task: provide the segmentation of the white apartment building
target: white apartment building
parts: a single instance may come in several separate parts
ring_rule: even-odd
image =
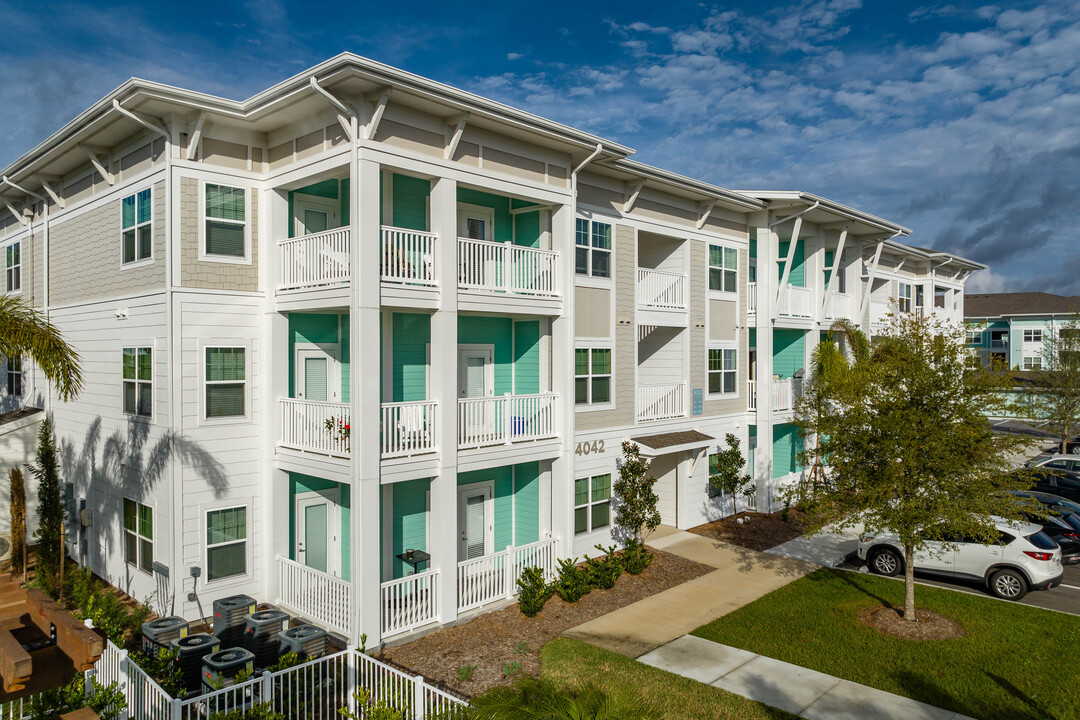
[[[92,521],[70,536],[72,557],[137,598],[151,595],[159,612],[204,617],[213,600],[242,592],[277,604],[353,639],[366,632],[369,646],[459,616],[511,595],[519,568],[591,553],[596,543],[611,544],[612,490],[622,441],[634,440],[651,459],[664,523],[686,528],[732,513],[731,501],[708,492],[709,457],[732,432],[752,451],[759,505],[768,504],[777,484],[797,477],[789,428],[794,382],[822,329],[841,316],[875,328],[888,297],[962,318],[963,279],[981,265],[895,242],[906,228],[806,193],[736,192],[635,162],[630,148],[357,56],[345,53],[240,103],[141,80],[130,80],[3,171],[0,253],[18,260],[20,282],[6,287],[47,312],[82,355],[87,384],[77,401],[61,403],[38,380],[34,402],[52,413],[73,506],[91,510]]]

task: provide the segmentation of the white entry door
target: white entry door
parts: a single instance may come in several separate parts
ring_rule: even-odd
[[[491,553],[493,544],[493,524],[492,487],[491,483],[478,483],[459,488],[459,516],[458,520],[459,534],[459,561],[474,559]]]
[[[328,402],[336,402],[340,400],[340,370],[336,348],[322,346],[297,348],[294,372],[294,387],[297,398],[311,401]]]
[[[299,493],[295,499],[295,556],[299,562],[316,570],[336,576],[340,575],[340,560],[341,556],[339,539],[340,521],[338,498],[338,490]]]
[[[325,231],[339,226],[339,220],[338,201],[319,197],[296,194],[293,201],[294,227],[295,236],[309,235]]]
[[[494,394],[493,379],[493,348],[489,347],[481,348],[459,348],[459,398],[478,398]]]

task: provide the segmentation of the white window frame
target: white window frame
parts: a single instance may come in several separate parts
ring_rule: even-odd
[[[252,526],[253,516],[250,502],[238,502],[234,500],[216,504],[201,506],[202,521],[201,536],[200,541],[202,548],[204,575],[206,587],[249,581],[253,578],[254,570],[252,566],[253,552],[253,541]],[[209,513],[240,508],[245,508],[245,538],[241,541],[230,541],[213,545],[208,544]],[[245,572],[213,580],[209,579],[209,549],[233,544],[245,543]]]
[[[5,389],[10,397],[22,397],[25,390],[24,384],[25,376],[21,356],[16,355],[14,356],[8,356],[5,360],[6,383]],[[18,366],[17,369],[13,369],[14,364]],[[19,392],[14,392],[15,388]]]
[[[580,508],[586,508],[586,530],[577,533],[576,526],[576,518],[572,518],[574,537],[584,537],[595,532],[609,529],[613,526],[614,518],[611,505],[614,494],[614,473],[610,471],[575,478],[575,485],[573,489],[575,505],[573,506],[574,516]],[[598,528],[592,526],[592,507],[607,503],[609,515],[607,524]],[[607,475],[609,487],[608,498],[599,500],[593,499],[593,479]],[[576,502],[576,483],[580,480],[587,480],[589,497],[587,502],[578,506]]]
[[[898,281],[897,296],[897,304],[898,312],[907,313],[912,312],[914,299],[913,285],[902,281]]]
[[[578,280],[587,279],[607,284],[613,282],[615,274],[615,223],[610,221],[579,216],[575,219],[574,240],[574,256],[572,260],[575,269],[574,274]],[[597,248],[592,243],[594,224],[604,224],[610,228],[610,248]],[[608,253],[608,275],[601,276],[593,274],[593,258],[594,250]],[[588,223],[588,245],[578,245],[577,240],[577,224],[580,222]],[[583,273],[578,273],[576,259],[578,249],[586,249],[588,258],[586,266],[587,272]]]
[[[1043,343],[1043,329],[1023,329],[1023,343]]]
[[[458,203],[458,234],[460,238],[483,242],[495,243],[495,209],[490,207],[466,203]],[[486,223],[490,236],[483,239],[469,238],[467,232],[467,221],[470,217],[481,220]]]
[[[710,398],[737,398],[740,393],[738,378],[739,366],[737,344],[729,342],[727,343],[709,343],[706,348],[705,361],[706,394]],[[732,352],[734,357],[734,365],[733,369],[710,370],[709,363],[709,356],[711,351],[721,351],[721,364],[723,368],[724,351]],[[723,374],[728,372],[733,373],[735,379],[733,392],[723,392]],[[711,392],[710,376],[714,373],[719,373],[721,377],[721,392]]]
[[[21,244],[21,240],[5,245],[3,249],[5,273],[4,287],[6,292],[10,294],[20,293],[22,289],[21,283],[22,251]],[[19,257],[19,262],[14,264],[9,265],[7,257],[9,252],[13,249],[17,250]],[[17,278],[17,287],[12,287],[13,283],[10,282],[13,271]]]
[[[120,208],[121,220],[120,238],[121,248],[121,269],[129,269],[152,264],[154,259],[154,198],[153,185],[139,189],[121,198]],[[142,223],[138,222],[138,195],[143,192],[150,192],[151,199],[150,206],[150,219]],[[135,224],[130,228],[124,228],[123,223],[123,201],[131,197],[135,198]],[[132,229],[135,233],[135,259],[131,261],[124,261],[124,233]],[[150,254],[145,257],[138,257],[139,243],[139,231],[141,227],[149,227],[150,237]]]
[[[137,344],[124,346],[121,351],[121,410],[124,415],[134,418],[141,418],[152,420],[154,414],[153,410],[154,396],[153,381],[154,371],[154,348],[152,343],[141,343]],[[150,378],[145,380],[138,378],[138,350],[149,350],[151,359],[150,368]],[[132,379],[123,378],[123,353],[128,350],[135,350],[135,365],[136,377]],[[151,399],[150,404],[150,413],[145,415],[138,412],[139,390],[142,384],[150,386]],[[130,382],[135,384],[135,401],[136,409],[133,413],[124,407],[125,385]]]
[[[153,535],[155,531],[156,519],[153,507],[140,502],[132,498],[122,497],[121,528],[124,539],[123,547],[124,563],[147,575],[153,576],[153,568],[154,542]],[[139,508],[145,508],[150,511],[151,519],[151,537],[142,536],[139,526]],[[136,512],[135,517],[135,530],[130,530],[125,526],[126,512],[126,507],[122,507],[128,502],[134,503]],[[127,558],[127,538],[129,534],[134,536],[136,543],[136,556],[134,563]],[[150,543],[151,550],[151,568],[147,569],[143,567],[143,541]]]
[[[612,345],[603,343],[589,343],[575,346],[575,353],[574,364],[575,398],[574,405],[577,411],[607,409],[614,407],[615,387],[615,353]],[[610,364],[610,372],[606,374],[592,375],[592,353],[596,350],[605,350],[609,352]],[[592,379],[609,377],[609,397],[607,401],[592,402]],[[576,354],[578,350],[587,350],[589,354],[588,375],[576,375]],[[588,402],[580,404],[576,402],[576,382],[578,378],[588,378]]]
[[[240,184],[231,184],[227,181],[209,180],[201,180],[199,186],[199,230],[198,234],[199,242],[198,255],[199,261],[232,264],[252,265],[252,199],[253,191],[251,187]],[[214,220],[244,226],[244,243],[245,253],[243,257],[236,257],[224,255],[210,254],[206,252],[207,235],[206,220],[206,185],[215,185],[243,190],[245,194],[244,201],[245,219],[242,223],[232,220],[214,218]]]
[[[1024,356],[1022,360],[1022,369],[1027,371],[1034,370],[1042,370],[1042,357],[1037,355],[1035,356]]]
[[[983,330],[978,330],[966,329],[966,335],[965,344],[970,345],[982,345],[983,341]]]
[[[199,425],[208,425],[246,424],[252,421],[252,384],[251,369],[253,361],[251,342],[238,342],[234,340],[218,339],[206,339],[200,342],[198,362],[199,392]],[[244,395],[245,411],[244,415],[211,418],[207,417],[206,398],[206,353],[207,349],[243,349],[245,353],[245,377],[244,381],[245,389]],[[223,384],[234,384],[239,381],[219,381]]]
[[[707,249],[707,273],[706,282],[707,288],[710,293],[720,294],[730,296],[737,296],[739,289],[739,277],[738,266],[739,262],[738,253],[738,248],[734,248],[720,243],[710,242]],[[711,280],[713,269],[718,269],[721,274],[721,286],[724,286],[724,281],[725,273],[734,272],[734,290],[730,291],[725,290],[721,287],[720,289],[715,289],[711,287]],[[715,266],[711,263],[712,247],[716,247],[721,249],[721,265]],[[727,251],[731,251],[735,253],[735,264],[733,268],[728,268],[726,264]]]

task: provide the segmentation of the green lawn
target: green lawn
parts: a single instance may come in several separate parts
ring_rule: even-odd
[[[916,587],[916,606],[956,619],[967,634],[958,640],[914,642],[891,637],[859,622],[860,611],[886,602],[902,607],[904,583],[873,576],[835,570],[819,570],[695,631],[694,635],[799,665],[978,718],[1021,720],[1080,719],[1080,689],[1075,659],[1080,648],[1080,617],[922,585]]]
[[[634,692],[659,703],[666,712],[664,720],[797,720],[797,716],[747,699],[714,687],[651,667],[609,651],[573,639],[555,638],[541,649],[541,676],[550,678],[558,684],[574,686],[585,680],[596,680],[613,693]]]

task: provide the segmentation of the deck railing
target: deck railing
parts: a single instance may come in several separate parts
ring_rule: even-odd
[[[322,402],[288,398],[279,398],[282,415],[282,446],[338,457],[349,457],[351,428],[350,405],[342,403]]]
[[[279,289],[286,290],[324,286],[348,281],[350,277],[350,231],[348,227],[340,227],[318,233],[290,238],[279,243],[281,255],[281,273]]]
[[[435,247],[437,240],[437,235],[431,232],[411,230],[388,226],[381,226],[382,257],[381,262],[381,277],[383,282],[416,285],[437,286],[437,279],[435,269]]]
[[[459,612],[483,606],[492,602],[513,597],[518,591],[516,582],[523,570],[528,567],[539,566],[549,580],[554,578],[557,551],[555,538],[550,538],[519,547],[508,546],[502,551],[457,563],[458,607]]]
[[[639,386],[637,391],[638,401],[637,421],[647,421],[686,416],[686,383],[654,383]]]
[[[382,412],[381,435],[381,457],[387,458],[416,455],[436,451],[435,419],[436,401],[383,403],[381,407]]]
[[[756,385],[755,380],[747,380],[747,387],[748,391],[747,398],[747,409],[751,411],[756,410],[757,405],[756,392]]]
[[[747,294],[748,302],[747,313],[757,313],[757,282],[747,282]]]
[[[558,395],[551,393],[493,396],[475,398],[459,398],[458,403],[458,439],[460,448],[467,448],[535,440],[557,436],[556,415]]]
[[[825,307],[825,318],[829,320],[848,319],[854,321],[853,299],[851,295],[838,293],[834,291],[828,295]]]
[[[381,583],[380,594],[381,624],[383,638],[411,630],[438,621],[440,600],[439,570],[429,570],[424,572]]]
[[[279,594],[278,603],[284,607],[331,629],[351,637],[351,594],[349,582],[289,559],[277,556],[279,575]]]
[[[508,242],[501,243],[464,238],[458,238],[458,283],[460,288],[545,296],[555,296],[559,295],[558,276],[558,252],[521,246]]]
[[[793,317],[803,317],[807,318],[814,317],[813,306],[813,291],[807,288],[795,286],[788,284],[780,294],[779,315]]]
[[[640,306],[652,308],[686,310],[687,279],[685,274],[638,267],[637,274],[637,301]]]
[[[790,377],[783,379],[774,379],[772,383],[772,411],[787,411],[793,408],[794,393],[793,392],[793,381]]]

